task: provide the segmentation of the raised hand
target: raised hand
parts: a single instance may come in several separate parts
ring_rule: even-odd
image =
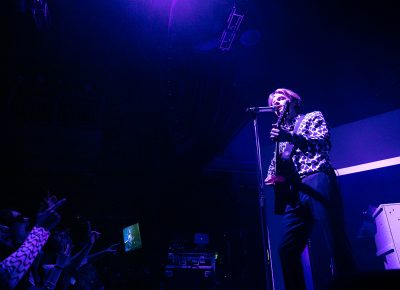
[[[121,244],[122,243],[118,243],[111,245],[107,248],[104,250],[108,253],[116,254],[118,252],[118,248]]]
[[[46,230],[50,230],[54,228],[59,222],[61,218],[59,214],[56,211],[60,206],[66,202],[65,198],[62,199],[57,201],[57,199],[55,196],[51,196],[47,195],[49,196],[45,199],[45,204],[42,204],[42,206],[37,215],[36,220],[36,224],[37,226],[45,228]]]
[[[280,129],[275,126],[273,126],[270,132],[270,138],[274,141],[287,142],[291,142],[293,141],[293,137],[291,133],[288,131],[284,129]]]
[[[57,201],[57,197],[55,195],[51,195],[50,191],[48,191],[47,195],[48,196],[44,198],[44,201],[47,206],[48,207],[53,206]]]
[[[64,255],[69,256],[70,256],[71,253],[73,248],[73,244],[71,238],[69,234],[69,232],[65,230],[58,233],[58,238],[60,247],[58,252]]]
[[[93,245],[99,238],[101,234],[100,232],[94,231],[92,230],[90,221],[88,221],[87,224],[87,230],[88,240],[89,244]]]
[[[99,238],[101,234],[100,232],[95,231],[91,231],[89,238],[89,240],[90,244],[94,244]]]

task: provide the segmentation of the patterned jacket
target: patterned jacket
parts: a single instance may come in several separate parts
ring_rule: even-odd
[[[294,145],[291,159],[293,163],[294,167],[300,178],[314,173],[323,171],[327,172],[332,170],[332,168],[329,156],[329,151],[331,147],[329,130],[322,113],[318,111],[314,111],[305,115],[298,129],[297,133],[293,132],[295,123],[300,118],[300,114],[294,119],[293,123],[282,128],[289,130],[293,135],[293,143]],[[267,179],[275,175],[275,155],[271,162],[268,170]],[[280,142],[279,151],[281,155],[289,142]]]

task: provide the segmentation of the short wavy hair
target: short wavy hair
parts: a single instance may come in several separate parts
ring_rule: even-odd
[[[268,105],[271,106],[272,106],[272,101],[275,95],[277,94],[281,94],[289,98],[290,102],[294,102],[296,103],[294,109],[295,107],[296,112],[299,113],[301,108],[301,98],[298,94],[291,90],[284,88],[279,88],[269,94],[268,101]]]

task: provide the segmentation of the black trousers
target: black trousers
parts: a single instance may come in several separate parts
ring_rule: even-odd
[[[335,173],[328,174],[320,172],[304,177],[300,182],[293,186],[293,191],[294,197],[286,206],[285,212],[283,216],[283,235],[279,248],[279,252],[285,285],[286,290],[301,290],[306,289],[303,270],[302,266],[301,255],[306,246],[307,242],[311,235],[312,230],[315,223],[320,223],[330,255],[333,261],[334,271],[334,275],[339,275],[354,271],[355,267],[345,229],[342,201]]]

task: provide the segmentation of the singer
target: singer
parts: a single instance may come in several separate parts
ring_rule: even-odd
[[[269,94],[268,105],[277,108],[278,122],[271,127],[270,138],[276,142],[276,148],[266,177],[264,181],[266,185],[273,186],[275,193],[275,214],[283,214],[283,235],[279,247],[279,253],[286,290],[301,290],[306,289],[301,259],[301,255],[311,235],[312,230],[316,222],[320,224],[324,232],[326,244],[333,262],[333,277],[354,271],[355,268],[348,240],[346,236],[341,196],[335,172],[330,162],[329,153],[331,147],[329,129],[322,112],[316,111],[303,115],[300,114],[301,102],[299,95],[288,89],[280,88]]]

